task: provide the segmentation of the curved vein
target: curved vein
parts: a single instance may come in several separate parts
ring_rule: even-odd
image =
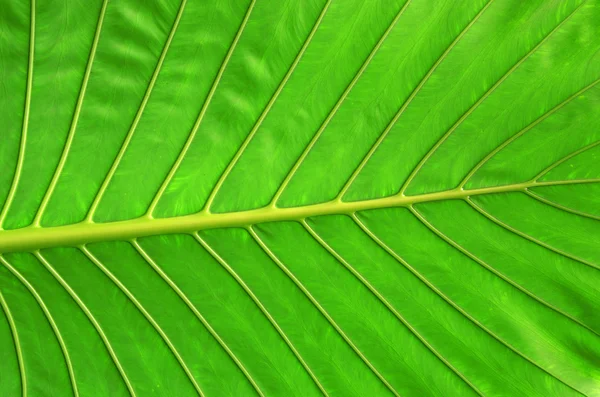
[[[548,111],[543,114],[531,123],[506,140],[499,146],[494,149],[472,168],[461,182],[458,187],[463,188],[475,173],[495,155],[523,135],[532,129],[566,105],[593,87],[600,82],[600,79],[596,79],[591,83],[564,100]],[[539,177],[534,178],[536,181]]]
[[[367,153],[353,173],[342,188],[337,197],[338,200],[341,200],[372,156],[384,140],[407,108],[438,67],[445,59],[452,50],[468,31],[473,26],[492,3],[495,0],[489,0],[485,5],[470,22],[465,27],[440,56],[421,80],[406,100]]]
[[[409,209],[426,227],[440,238],[460,252],[483,267],[511,285],[529,297],[541,304],[563,316],[580,326],[588,330],[598,336],[600,336],[598,332],[571,315],[541,298],[536,295],[487,263],[483,260],[463,247],[438,229],[426,219],[424,215],[420,213],[417,209],[411,206]]]
[[[25,397],[27,396],[27,380],[24,362],[17,328],[13,318],[12,314],[8,305],[0,289],[0,305],[3,310],[5,314],[10,327],[11,332],[16,354],[17,358],[21,382],[21,386],[22,396]]]
[[[289,69],[257,121],[232,159],[229,163],[212,190],[205,204],[203,211],[209,213],[212,204],[221,187],[253,138],[265,119],[296,68],[318,29],[328,10],[332,0],[328,0],[301,48]]]
[[[483,397],[485,395],[474,385],[455,367],[422,336],[396,309],[366,278],[351,265],[336,251],[304,220],[300,221],[304,227],[314,239],[334,257],[340,263],[349,271],[379,299],[393,315],[421,341],[437,358],[462,380],[477,394]]]
[[[520,231],[505,223],[492,215],[474,202],[470,198],[466,198],[465,201],[473,207],[478,212],[490,220],[507,230],[538,245],[556,253],[560,255],[576,261],[596,269],[600,270],[600,266],[598,265],[558,249],[546,243]]]
[[[600,140],[591,143],[571,153],[556,161],[536,175],[532,180],[536,182],[546,174],[561,164],[578,155],[588,150],[600,145]]]
[[[528,189],[525,189],[524,192],[531,197],[541,202],[561,210],[581,216],[596,220],[600,220],[600,216],[596,216],[588,213],[576,210],[565,206],[545,198],[535,193]]]
[[[286,176],[274,195],[269,205],[275,207],[283,192],[311,150],[331,121],[347,97],[363,74],[382,45],[412,0],[408,0],[402,7],[379,40],[366,59],[330,112],[296,162]]]
[[[151,217],[160,199],[179,168],[193,141],[216,91],[224,73],[233,54],[246,26],[257,0],[252,0],[241,23],[235,36],[214,80],[209,92],[201,109],[198,117],[188,137],[175,162],[167,175],[149,206],[146,212],[146,217]]]
[[[35,0],[31,0],[30,7],[30,26],[29,45],[26,90],[25,99],[24,112],[19,150],[16,168],[13,177],[7,198],[0,213],[0,230],[2,230],[2,225],[6,217],[14,198],[19,183],[24,161],[28,130],[30,109],[31,107],[31,98],[33,75],[34,58],[35,48],[35,31],[36,9]]]
[[[498,336],[491,330],[485,326],[447,296],[439,289],[432,284],[432,283],[388,246],[378,237],[354,214],[352,217],[360,228],[375,242],[389,254],[393,257],[414,275],[445,301],[468,319],[474,324],[493,338],[522,358],[553,378],[564,385],[582,395],[586,395],[559,378],[541,366]]]
[[[2,256],[0,256],[0,261],[27,289],[36,301],[43,312],[45,317],[49,324],[58,342],[60,348],[63,355],[69,376],[70,382],[74,396],[78,397],[79,395],[72,363],[69,355],[68,350],[61,333],[52,315],[41,297],[37,291],[21,273],[15,268]]]
[[[276,330],[285,342],[314,382],[317,387],[319,388],[323,395],[328,396],[328,394],[316,376],[289,339],[283,330],[258,298],[237,273],[213,248],[200,237],[198,233],[194,233],[194,237],[213,258],[217,260],[222,267],[231,275],[253,301]]]
[[[93,200],[85,219],[87,222],[93,222],[93,216],[124,155],[136,130],[152,92],[173,39],[177,30],[185,8],[187,0],[182,0],[179,10],[156,66],[141,103],[132,124],[118,153],[102,184]]]
[[[122,366],[102,328],[89,309],[76,293],[60,275],[41,254],[38,250],[34,254],[42,264],[60,284],[76,303],[86,316],[96,330],[104,344],[114,364],[121,376],[129,392],[132,397],[136,396],[135,392]]]
[[[98,21],[84,76],[77,101],[72,121],[65,145],[58,164],[49,186],[48,187],[32,223],[35,226],[39,226],[44,212],[53,193],[66,162],[75,134],[88,84],[96,53],[106,11],[109,0],[103,0],[103,2]]]
[[[382,375],[358,348],[329,314],[312,295],[308,290],[268,247],[256,233],[253,228],[249,227],[248,230],[253,238],[263,250],[271,259],[294,283],[327,320],[344,340],[359,357],[377,377],[395,396],[400,397],[398,393],[393,387]]]
[[[219,344],[240,370],[244,376],[259,395],[264,396],[258,386],[242,363],[219,335],[212,327],[187,296],[171,279],[163,270],[149,255],[139,244],[134,238],[130,243],[159,276],[162,280],[166,282],[169,286],[187,306],[199,320],[205,328]]]
[[[453,124],[447,132],[442,135],[434,145],[425,155],[411,172],[409,176],[400,189],[398,195],[404,195],[404,193],[412,181],[427,161],[447,139],[481,104],[517,69],[533,54],[544,44],[551,38],[553,34],[557,31],[585,4],[587,0],[585,0],[579,5],[553,29],[534,47],[517,62],[492,86]]]
[[[204,394],[199,386],[190,370],[178,351],[164,331],[156,321],[133,294],[128,289],[100,260],[91,253],[85,245],[80,247],[80,249],[88,258],[92,262],[119,288],[136,307],[140,312],[153,327],[163,340],[183,370],[199,396],[204,396]]]

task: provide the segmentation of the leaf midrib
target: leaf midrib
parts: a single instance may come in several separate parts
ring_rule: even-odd
[[[256,209],[225,213],[212,213],[205,211],[183,216],[156,219],[147,215],[128,220],[103,223],[85,221],[69,225],[50,227],[42,227],[34,225],[18,229],[0,231],[0,253],[22,251],[29,251],[60,246],[79,246],[84,244],[104,241],[129,240],[140,237],[164,234],[189,233],[201,230],[234,227],[245,227],[259,223],[283,221],[298,221],[315,216],[351,214],[361,211],[386,208],[405,207],[424,202],[459,199],[466,199],[471,196],[499,193],[516,192],[526,192],[528,188],[536,187],[600,182],[600,179],[583,179],[579,180],[548,181],[542,182],[531,181],[500,186],[471,189],[456,188],[444,191],[411,196],[398,195],[359,201],[346,202],[336,199],[327,202],[297,207],[282,208],[271,205]]]

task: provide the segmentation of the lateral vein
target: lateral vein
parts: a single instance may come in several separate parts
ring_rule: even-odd
[[[29,120],[29,116],[31,104],[31,98],[33,74],[35,43],[35,21],[36,17],[35,6],[35,0],[31,0],[30,23],[30,33],[27,78],[24,112],[22,127],[21,137],[17,162],[15,172],[7,198],[0,213],[0,230],[10,208],[18,186],[24,162]]]

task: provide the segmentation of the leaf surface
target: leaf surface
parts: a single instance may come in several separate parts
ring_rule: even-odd
[[[347,0],[108,1],[34,0],[7,2],[0,9],[0,251],[0,394],[8,396],[541,396],[600,396],[600,129],[600,3],[596,0]]]

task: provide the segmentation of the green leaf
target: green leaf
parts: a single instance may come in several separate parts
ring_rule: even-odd
[[[596,0],[230,0],[210,1],[188,0],[26,0],[2,2],[0,19],[0,395],[5,396],[418,396],[600,396],[600,53],[600,2]]]

